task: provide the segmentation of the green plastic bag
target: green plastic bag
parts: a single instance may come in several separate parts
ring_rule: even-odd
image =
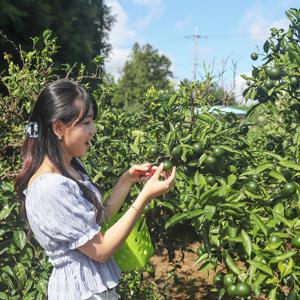
[[[129,271],[138,270],[144,267],[148,263],[150,258],[153,254],[154,250],[145,218],[141,217],[143,218],[138,219],[136,223],[128,237],[119,249],[114,253],[114,259],[117,264],[122,271]],[[109,224],[102,225],[101,230],[105,231],[117,221],[124,213],[123,211],[122,213],[118,213],[114,216]]]

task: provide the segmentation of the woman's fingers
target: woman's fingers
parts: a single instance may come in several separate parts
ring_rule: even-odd
[[[163,163],[161,163],[156,170],[152,177],[153,178],[159,179],[161,172],[162,174],[163,168]]]
[[[137,175],[145,174],[151,167],[151,163],[144,163],[146,164],[138,165],[134,165],[130,168],[129,172],[132,174]]]
[[[165,181],[166,183],[171,185],[173,182],[175,178],[176,172],[176,167],[175,165],[172,169],[172,171],[170,175]]]

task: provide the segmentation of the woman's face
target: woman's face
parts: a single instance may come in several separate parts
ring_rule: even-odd
[[[60,144],[62,149],[64,158],[69,160],[75,157],[83,157],[87,152],[91,145],[91,140],[96,132],[96,127],[93,120],[93,109],[92,104],[88,113],[84,119],[78,124],[74,125],[74,123],[69,126],[65,128],[62,140]]]

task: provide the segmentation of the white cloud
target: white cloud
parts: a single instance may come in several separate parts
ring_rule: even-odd
[[[137,4],[143,5],[148,8],[146,9],[147,11],[146,15],[140,17],[133,25],[135,28],[142,29],[148,27],[154,20],[158,19],[162,16],[164,11],[164,7],[161,5],[163,1],[159,0],[135,0],[133,1]]]
[[[256,16],[256,18],[252,23],[252,24],[249,28],[249,32],[251,36],[251,39],[257,41],[263,41],[267,39],[270,35],[270,30],[271,28],[275,28],[280,29],[280,28],[287,29],[289,24],[289,22],[285,19],[280,19],[273,22],[271,22],[261,16]]]
[[[138,36],[138,30],[147,27],[154,20],[158,18],[162,15],[163,10],[160,6],[162,1],[160,0],[133,0],[133,2],[137,4],[147,6],[146,15],[134,21],[130,22],[127,13],[120,3],[120,0],[106,0],[107,5],[111,8],[112,14],[116,16],[116,20],[109,34],[109,41],[112,46],[112,50],[108,58],[105,63],[106,71],[113,75],[117,80],[120,76],[121,72],[128,57],[131,51],[132,45],[135,41],[140,41],[141,37]]]
[[[133,2],[140,5],[151,6],[159,6],[161,4],[162,0],[133,0]]]
[[[270,28],[274,27],[279,29],[280,28],[287,29],[288,27],[289,21],[283,17],[278,19],[277,20],[275,16],[279,9],[274,3],[269,10],[265,8],[267,7],[258,2],[255,3],[247,12],[242,19],[242,24],[240,28],[241,32],[248,33],[253,41],[263,41],[267,39],[270,35]],[[282,11],[282,8],[279,10]]]
[[[191,21],[191,17],[189,16],[187,16],[179,20],[175,23],[175,28],[179,30],[183,29],[184,28],[188,25],[189,25]]]
[[[112,49],[109,59],[107,60],[105,65],[106,71],[113,75],[115,79],[118,79],[120,76],[125,63],[127,60],[130,54],[131,49],[127,48],[118,48],[116,47]]]
[[[151,8],[153,9],[150,9],[146,16],[144,16],[138,19],[133,25],[136,28],[142,29],[147,27],[156,19],[162,16],[162,10],[158,9]]]
[[[131,50],[131,45],[136,38],[137,34],[133,27],[129,22],[128,15],[124,9],[117,0],[107,0],[107,5],[112,8],[112,14],[116,16],[116,20],[109,35],[109,40],[112,46],[112,50],[105,64],[106,70],[110,73],[116,78],[118,78]]]
[[[112,14],[116,16],[116,21],[114,24],[109,36],[110,41],[112,45],[116,45],[118,46],[126,44],[128,41],[132,41],[136,36],[136,32],[132,29],[130,24],[129,23],[128,17],[126,12],[117,0],[108,0],[106,4],[112,8]]]

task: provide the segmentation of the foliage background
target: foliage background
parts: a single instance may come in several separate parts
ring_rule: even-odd
[[[166,246],[171,262],[174,257],[174,250],[186,246],[175,234],[184,228],[192,231],[204,246],[199,250],[197,263],[202,270],[218,270],[222,276],[228,273],[234,275],[234,283],[241,282],[249,284],[254,295],[265,295],[270,299],[278,299],[293,290],[300,291],[299,248],[293,244],[300,231],[299,147],[300,143],[299,115],[299,67],[300,49],[299,45],[300,11],[295,9],[286,12],[291,24],[287,31],[273,29],[265,44],[263,54],[265,58],[263,66],[254,66],[252,77],[247,77],[249,84],[243,96],[259,101],[248,113],[248,119],[243,123],[232,114],[225,115],[209,113],[209,104],[216,98],[208,92],[212,85],[210,75],[206,81],[184,84],[175,90],[150,88],[146,93],[143,110],[139,113],[123,112],[111,104],[113,89],[101,84],[101,60],[97,60],[92,73],[83,64],[75,73],[70,66],[53,64],[53,58],[58,51],[56,41],[50,31],[44,31],[42,39],[34,38],[32,50],[20,52],[16,61],[13,54],[5,54],[6,74],[1,75],[1,82],[7,92],[0,97],[1,152],[0,157],[0,209],[0,299],[45,299],[47,281],[51,268],[44,253],[33,239],[26,240],[26,225],[20,220],[18,203],[13,190],[13,177],[21,166],[20,147],[23,137],[23,130],[36,97],[42,87],[49,82],[59,77],[72,77],[91,89],[98,102],[100,114],[97,124],[99,134],[85,163],[92,177],[100,186],[106,198],[118,176],[133,162],[170,160],[178,166],[177,182],[173,190],[163,197],[152,202],[145,211],[154,244]],[[139,290],[142,279],[138,273],[124,274],[119,292],[127,299],[156,299],[152,289]],[[281,69],[280,76],[273,80],[273,87],[265,86],[270,77],[267,67]],[[216,285],[211,288],[220,297],[226,297],[226,287]],[[258,122],[254,122],[249,118],[259,110],[266,117]],[[141,186],[136,186],[129,195],[127,203],[137,195]],[[283,193],[286,183],[292,183],[295,188],[294,192]],[[275,235],[280,239],[275,244],[269,240]],[[287,209],[293,209],[294,215],[287,215]],[[274,143],[274,149],[265,147],[270,143]],[[196,108],[201,108],[202,114],[196,114]],[[174,154],[173,149],[179,146],[180,151]],[[20,58],[21,66],[16,62]],[[152,146],[158,146],[154,152]],[[241,129],[246,125],[248,130]]]

